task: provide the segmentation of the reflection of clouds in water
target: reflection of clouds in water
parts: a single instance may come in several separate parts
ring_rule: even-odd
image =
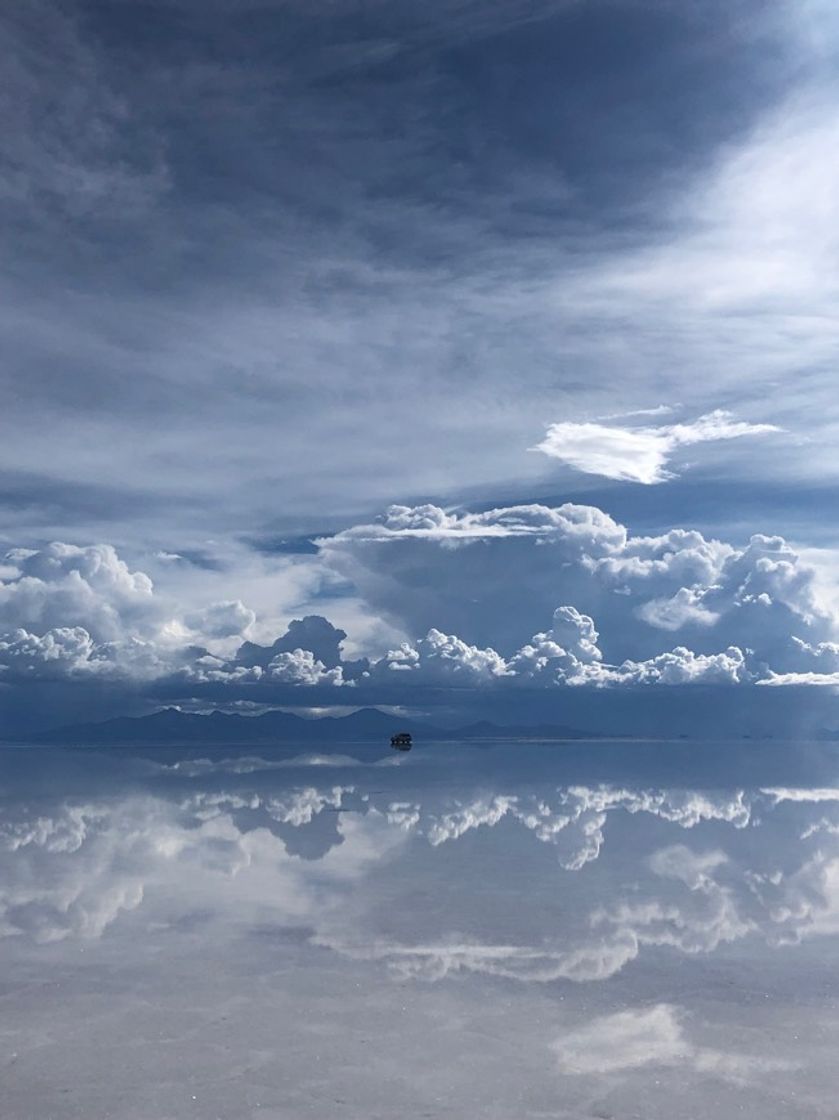
[[[369,864],[383,861],[401,839],[374,810],[365,816],[343,815],[338,819],[339,843],[317,861],[305,863],[265,826],[240,827],[235,818],[236,811],[261,809],[267,819],[302,827],[326,808],[338,806],[348,789],[335,787],[322,792],[309,788],[264,802],[258,797],[231,795],[200,795],[178,806],[158,798],[134,797],[103,806],[68,806],[49,817],[5,822],[0,830],[0,935],[26,935],[41,943],[73,936],[98,937],[124,912],[137,909],[144,900],[158,923],[168,915],[175,921],[192,907],[214,907],[223,918],[251,920],[264,913],[277,923],[306,924],[317,913],[328,913],[333,891],[357,880]]]
[[[59,781],[17,781],[26,794],[0,803],[0,949],[9,963],[4,1003],[14,1066],[4,1066],[4,1117],[114,1115],[133,1120],[154,1116],[334,1115],[639,1116],[685,1120],[708,1111],[760,1120],[834,1115],[835,941],[815,936],[839,933],[839,803],[821,789],[780,797],[777,790],[632,788],[632,784],[546,781],[554,754],[532,772],[516,756],[509,771],[402,766],[387,771],[352,767],[139,774],[134,765],[70,754]]]
[[[771,945],[795,942],[808,935],[839,931],[839,860],[829,848],[838,824],[825,816],[825,804],[839,799],[834,790],[692,791],[573,786],[547,794],[512,792],[453,799],[439,792],[399,800],[390,792],[364,792],[359,782],[281,789],[198,791],[173,801],[144,794],[63,807],[8,819],[0,825],[0,933],[46,942],[71,937],[97,937],[131,911],[159,928],[197,911],[219,925],[306,928],[312,942],[354,959],[385,962],[396,976],[438,979],[451,974],[484,974],[523,981],[602,980],[619,972],[645,948],[666,947],[697,955],[752,935]],[[460,881],[447,908],[421,910],[411,933],[395,934],[377,912],[378,891],[407,889],[399,870],[403,853],[435,869],[444,888],[451,847],[473,832],[482,846],[474,869],[483,887],[498,885],[498,910],[483,915],[479,935],[467,935],[476,882]],[[529,836],[557,852],[557,863],[540,871],[546,898],[533,897],[525,923],[514,937],[502,921],[508,870],[494,870],[493,845],[510,842],[499,826],[506,822],[525,844]],[[631,867],[605,897],[584,889],[587,873],[627,854],[625,839],[611,857],[604,843],[608,818],[615,814],[638,835],[638,849]],[[285,829],[302,834],[328,818],[329,830],[317,858],[302,859]],[[669,827],[683,834],[700,826],[715,829],[712,846],[704,835],[701,850],[661,841]],[[749,824],[763,829],[764,845],[747,844]],[[552,910],[550,900],[561,885],[568,911]],[[643,820],[656,824],[652,842],[644,831]]]
[[[599,1074],[621,1072],[651,1065],[687,1068],[739,1082],[749,1082],[755,1075],[796,1068],[793,1063],[755,1056],[725,1052],[691,1043],[677,1008],[666,1002],[648,1008],[628,1010],[595,1018],[579,1029],[564,1034],[554,1045],[560,1071],[567,1074]]]
[[[336,786],[320,790],[312,786],[293,791],[282,797],[265,797],[255,794],[200,793],[192,796],[181,803],[181,810],[200,820],[206,820],[239,810],[263,811],[271,820],[298,827],[309,823],[326,808],[339,809],[346,795],[353,793],[355,786]]]
[[[560,864],[568,870],[578,870],[586,863],[597,858],[604,841],[603,828],[609,813],[621,809],[631,814],[646,813],[686,828],[691,828],[703,821],[720,820],[744,829],[750,821],[751,807],[743,790],[715,796],[695,791],[638,791],[605,787],[574,786],[558,793],[558,804],[554,807],[543,797],[496,796],[477,800],[442,814],[429,825],[426,834],[434,846],[458,838],[471,829],[484,825],[493,826],[506,816],[518,821],[543,842],[554,844],[561,848]]]
[[[752,917],[744,912],[742,893],[734,876],[730,884],[719,881],[719,873],[728,866],[728,858],[720,851],[697,854],[681,844],[657,851],[648,863],[652,874],[677,889],[637,901],[623,900],[609,907],[595,910],[591,916],[592,927],[612,930],[615,938],[621,941],[629,939],[638,949],[642,946],[666,946],[688,953],[711,952],[724,942],[735,941],[761,928],[760,916]],[[657,883],[656,891],[662,892],[663,886]]]
[[[821,802],[839,802],[839,788],[828,787],[824,788],[763,788],[760,792],[773,800],[775,804],[786,802],[808,803]]]
[[[406,979],[440,980],[451,974],[482,974],[506,979],[545,983],[564,979],[577,982],[603,980],[615,974],[638,954],[638,942],[630,937],[624,939],[593,936],[581,945],[566,949],[551,946],[535,947],[520,945],[442,941],[438,943],[408,945],[382,940],[370,942],[365,939],[353,942],[336,935],[317,935],[315,944],[335,950],[353,959],[385,962],[396,976]]]
[[[564,979],[580,982],[608,979],[638,957],[644,947],[667,947],[689,955],[709,954],[722,945],[756,934],[768,945],[796,943],[806,936],[839,932],[839,858],[829,859],[819,852],[786,877],[777,872],[762,874],[735,866],[722,851],[695,853],[680,844],[658,850],[641,870],[651,873],[645,880],[627,885],[625,898],[590,910],[582,930],[557,938],[550,930],[540,946],[469,942],[453,938],[427,943],[407,944],[384,940],[352,940],[350,930],[317,941],[356,959],[384,961],[397,976],[435,980],[457,973],[479,973],[523,981],[547,982]]]
[[[202,758],[177,760],[173,763],[162,763],[145,759],[140,761],[139,768],[150,774],[190,777],[204,777],[215,774],[247,775],[256,773],[313,767],[343,768],[352,767],[384,767],[397,766],[403,763],[403,758],[394,755],[368,762],[347,755],[333,754],[308,754],[288,758],[266,759],[259,756],[249,756],[218,759]]]

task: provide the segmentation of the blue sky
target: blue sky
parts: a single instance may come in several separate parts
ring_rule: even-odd
[[[74,716],[145,710],[156,703],[346,706],[358,699],[450,713],[492,700],[512,720],[536,704],[556,713],[606,692],[688,685],[742,689],[746,706],[786,685],[804,706],[831,701],[839,672],[836,580],[839,405],[837,401],[837,14],[822,0],[796,4],[438,0],[428,4],[253,2],[32,2],[0,15],[8,78],[0,169],[3,208],[0,323],[4,343],[0,513],[0,708],[11,730]],[[267,655],[256,680],[236,652],[244,639],[270,648],[294,618],[319,614],[346,633],[342,655],[332,639],[289,663]],[[583,545],[565,530],[567,502],[601,526]],[[417,534],[449,517],[454,533]]]

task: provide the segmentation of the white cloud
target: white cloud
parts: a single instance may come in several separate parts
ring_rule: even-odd
[[[584,682],[589,674],[596,675],[603,655],[597,645],[599,635],[591,618],[582,614],[572,606],[561,606],[554,612],[552,629],[536,634],[531,641],[519,650],[509,662],[510,671],[519,677],[528,680],[543,679],[543,683],[558,683],[563,680]]]
[[[621,811],[633,814],[645,813],[688,830],[705,821],[724,821],[737,829],[745,828],[752,819],[752,800],[742,791],[715,796],[692,790],[632,790],[606,786],[595,787],[573,786],[558,792],[556,797],[528,798],[504,794],[480,798],[437,815],[419,812],[416,828],[434,846],[453,841],[476,827],[494,827],[505,819],[516,821],[541,841],[556,848],[559,866],[575,872],[599,857],[605,838],[604,829],[610,814]]]
[[[650,599],[638,608],[638,617],[650,625],[669,631],[677,631],[688,625],[711,627],[718,621],[719,615],[707,609],[702,602],[702,592],[695,588],[682,587],[671,598]]]
[[[156,589],[145,572],[132,570],[111,546],[52,545],[8,552],[0,581],[0,672],[6,680],[93,676],[142,681],[169,678],[191,685],[335,687],[360,684],[389,691],[416,686],[451,688],[588,686],[599,687],[746,683],[835,685],[839,654],[834,606],[815,570],[780,537],[755,534],[743,548],[704,537],[698,531],[675,529],[655,537],[635,536],[596,506],[505,506],[479,513],[448,512],[434,505],[391,507],[381,522],[356,526],[320,541],[319,564],[353,583],[368,616],[381,618],[407,638],[378,657],[350,662],[343,654],[344,633],[319,615],[292,620],[285,635],[264,646],[242,638],[261,631],[257,613],[236,597],[183,607],[174,594]]]
[[[518,506],[471,514],[428,506],[392,508],[380,523],[360,525],[320,541],[322,559],[351,581],[371,610],[412,636],[433,628],[479,649],[493,649],[510,662],[518,650],[544,680],[557,669],[558,648],[574,651],[544,630],[544,619],[554,614],[558,604],[569,604],[579,617],[597,620],[602,661],[616,665],[649,662],[662,653],[661,631],[684,638],[676,647],[706,659],[736,649],[753,664],[756,673],[826,670],[839,627],[832,598],[826,594],[818,571],[781,537],[755,533],[744,547],[705,537],[696,530],[675,529],[657,536],[636,536],[598,509],[578,506]],[[703,660],[686,667],[686,677],[705,671]]]
[[[40,549],[16,548],[7,553],[0,583],[0,673],[17,676],[44,677],[97,675],[129,679],[150,679],[181,671],[192,672],[195,679],[223,669],[224,661],[208,655],[203,643],[223,645],[247,632],[256,615],[239,600],[214,602],[198,610],[183,611],[169,595],[159,593],[147,573],[131,569],[111,545],[99,544],[82,547],[56,541]]]
[[[44,670],[56,672],[60,675],[82,669],[96,668],[93,663],[95,646],[90,634],[81,626],[51,629],[39,637],[22,629],[18,629],[0,638],[0,671],[13,669],[20,674],[37,674]]]
[[[692,422],[655,427],[628,428],[593,422],[584,423],[564,422],[551,424],[543,441],[536,445],[536,449],[582,472],[619,480],[633,481],[649,485],[664,482],[674,476],[666,467],[678,448],[700,443],[778,432],[779,428],[770,424],[753,424],[735,420],[726,410],[715,410]]]
[[[317,541],[322,549],[330,550],[346,542],[387,541],[414,539],[461,545],[474,541],[514,538],[529,538],[544,542],[553,541],[561,542],[569,552],[608,550],[623,543],[626,531],[608,515],[595,507],[566,503],[558,508],[534,504],[497,508],[477,513],[447,511],[433,504],[416,506],[390,505],[380,522],[350,528]]]
[[[207,638],[246,637],[256,619],[255,612],[243,604],[240,599],[217,602],[197,611],[186,614],[183,621],[191,630]]]
[[[811,671],[799,672],[776,673],[770,670],[766,677],[756,682],[761,685],[782,687],[789,686],[803,686],[839,688],[839,672],[827,673],[820,673]]]
[[[492,649],[481,649],[433,628],[413,646],[405,642],[399,649],[390,651],[373,668],[375,675],[382,679],[390,676],[404,678],[416,676],[421,678],[423,683],[480,686],[493,683],[502,677],[513,674],[503,657]]]
[[[563,979],[581,983],[602,980],[615,974],[637,955],[638,947],[629,940],[605,939],[592,936],[584,944],[569,948],[461,941],[452,939],[426,943],[403,944],[383,939],[358,941],[331,931],[313,937],[314,943],[328,947],[353,959],[383,961],[400,978],[436,981],[457,973],[489,975],[522,982],[549,983]]]
[[[618,665],[605,663],[597,645],[598,633],[592,619],[569,605],[555,610],[552,630],[538,633],[508,660],[492,648],[477,648],[458,638],[433,629],[414,645],[406,643],[371,664],[369,675],[373,680],[474,687],[526,685],[536,682],[544,686],[606,686],[697,683],[736,684],[753,679],[743,652],[735,646],[714,654],[698,654],[681,646],[643,661],[628,660]]]
[[[341,667],[327,669],[323,662],[315,658],[312,651],[298,648],[293,650],[279,653],[271,660],[267,672],[271,678],[286,683],[311,686],[321,684],[328,684],[338,686],[351,683],[344,680]]]
[[[744,652],[736,647],[730,647],[724,651],[710,655],[698,654],[684,647],[677,647],[672,650],[658,655],[644,662],[626,661],[606,678],[610,683],[656,683],[670,685],[704,683],[733,685],[750,681],[753,675],[747,667]]]
[[[589,565],[611,586],[628,586],[643,594],[643,584],[675,591],[685,586],[692,588],[715,584],[729,558],[739,553],[732,545],[715,539],[707,539],[697,530],[673,529],[656,537],[627,535],[622,548],[612,550],[610,554],[597,557],[592,555],[588,560]]]
[[[6,562],[14,572],[0,583],[0,623],[40,631],[54,627],[82,626],[98,641],[121,638],[127,625],[145,625],[155,612],[152,582],[145,573],[130,570],[111,545],[103,544],[80,547],[55,541],[41,549],[14,549],[7,554]]]

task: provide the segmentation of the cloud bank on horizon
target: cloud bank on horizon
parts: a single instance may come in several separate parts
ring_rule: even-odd
[[[342,648],[348,633],[315,613],[292,622],[286,633],[265,645],[253,640],[258,613],[238,599],[185,607],[142,572],[132,571],[111,546],[54,545],[9,551],[0,583],[0,701],[21,688],[31,697],[59,682],[93,683],[102,690],[165,688],[171,698],[186,703],[200,695],[222,706],[241,700],[318,706],[330,692],[339,704],[352,704],[357,693],[384,703],[408,704],[425,689],[449,696],[499,689],[510,695],[512,712],[520,690],[599,690],[658,686],[835,685],[839,679],[839,618],[820,595],[816,572],[780,537],[754,536],[743,548],[679,528],[658,536],[635,535],[599,508],[568,503],[555,508],[534,504],[474,512],[448,512],[434,505],[391,507],[381,519],[319,539],[315,563],[350,588],[364,612],[380,618],[402,642],[350,660]]]

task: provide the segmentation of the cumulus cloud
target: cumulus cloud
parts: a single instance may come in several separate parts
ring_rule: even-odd
[[[256,613],[238,597],[186,608],[107,546],[52,545],[8,552],[0,574],[0,677],[6,682],[94,679],[115,682],[163,682],[170,697],[208,694],[259,698],[255,690],[364,688],[364,702],[394,702],[409,689],[637,688],[660,685],[836,684],[839,664],[837,620],[814,571],[780,536],[755,535],[741,547],[678,528],[657,536],[637,536],[597,507],[570,504],[501,507],[481,512],[447,511],[429,504],[391,507],[381,521],[349,528],[319,542],[319,565],[351,583],[371,617],[382,618],[406,639],[376,657],[351,660],[344,656],[345,632],[317,614],[294,619],[274,643],[261,645],[246,636],[259,630]]]
[[[495,649],[508,660],[529,644],[531,661],[538,667],[559,656],[546,642],[573,653],[562,641],[545,636],[544,623],[562,603],[600,625],[597,646],[605,663],[646,662],[667,651],[661,634],[684,636],[672,645],[706,659],[734,648],[764,671],[825,670],[838,628],[833,607],[820,588],[817,572],[781,536],[756,534],[743,546],[707,537],[695,530],[675,529],[657,536],[637,536],[598,509],[567,504],[555,508],[538,505],[499,508],[477,514],[449,512],[435,506],[392,507],[380,522],[354,527],[319,542],[324,561],[351,581],[370,608],[410,634],[425,634],[432,628],[481,649]]]
[[[690,625],[711,626],[718,621],[719,615],[708,609],[702,602],[703,593],[695,588],[682,587],[670,598],[650,599],[638,608],[638,617],[649,624],[658,628],[671,631],[676,631]]]
[[[373,668],[378,677],[413,675],[420,676],[425,683],[480,686],[493,683],[499,678],[513,674],[503,657],[491,648],[483,649],[468,644],[455,636],[447,635],[433,628],[414,645],[403,643],[398,649],[390,651]]]
[[[545,678],[554,683],[562,681],[583,682],[589,676],[594,677],[599,671],[599,664],[602,660],[602,654],[597,645],[599,635],[591,618],[582,614],[573,606],[561,606],[554,612],[552,629],[536,634],[531,641],[519,650],[510,661],[510,672],[526,680],[537,680]]]
[[[71,673],[76,670],[95,667],[94,658],[95,645],[88,631],[81,627],[64,627],[51,630],[40,636],[34,635],[23,629],[18,629],[0,639],[0,666],[13,669],[20,674],[37,674],[44,667]]]
[[[277,638],[271,646],[262,646],[250,641],[244,642],[236,654],[236,662],[247,667],[258,666],[267,668],[279,654],[291,653],[299,649],[308,650],[329,669],[335,669],[342,660],[342,643],[347,637],[346,631],[333,626],[326,618],[314,615],[290,621],[286,634]]]
[[[301,685],[329,684],[338,686],[348,682],[344,681],[341,667],[329,669],[309,651],[298,648],[291,651],[278,653],[269,663],[268,674],[279,682]]]
[[[697,654],[684,647],[677,647],[672,650],[658,655],[644,662],[625,662],[615,670],[608,670],[604,679],[610,683],[656,683],[673,685],[694,683],[733,684],[745,683],[754,677],[747,667],[745,654],[738,647],[729,647],[724,651],[711,655]]]
[[[753,679],[743,651],[734,646],[714,654],[697,654],[685,647],[678,647],[643,661],[628,660],[618,665],[605,663],[597,642],[599,637],[593,619],[566,604],[555,610],[552,629],[537,634],[507,660],[493,648],[480,648],[434,629],[414,644],[405,643],[371,664],[366,676],[374,680],[392,683],[397,680],[433,685],[484,687],[509,687],[526,685],[559,686],[679,685],[692,683],[737,684]]]
[[[714,410],[692,422],[652,427],[625,427],[594,422],[560,422],[549,425],[545,438],[534,448],[582,472],[617,480],[632,481],[648,485],[661,483],[675,476],[666,466],[680,447],[702,443],[779,432],[779,428],[771,424],[756,424],[736,420],[726,410]]]
[[[127,626],[144,626],[155,611],[152,581],[144,572],[131,571],[112,546],[103,544],[83,547],[55,542],[40,549],[13,549],[5,557],[9,570],[0,584],[0,626],[17,626],[41,633],[54,627],[83,626],[96,642],[122,638]]]
[[[159,593],[147,573],[131,569],[110,544],[78,546],[55,541],[40,549],[16,548],[7,553],[0,578],[0,673],[9,678],[106,677],[129,680],[149,680],[185,671],[199,677],[225,667],[223,660],[210,654],[204,643],[241,639],[255,620],[255,614],[239,600],[212,602],[200,609],[183,611],[168,595]]]
[[[240,637],[246,634],[256,620],[255,612],[243,604],[240,599],[214,603],[200,610],[188,613],[184,619],[185,624],[192,630],[208,638],[219,638]]]

